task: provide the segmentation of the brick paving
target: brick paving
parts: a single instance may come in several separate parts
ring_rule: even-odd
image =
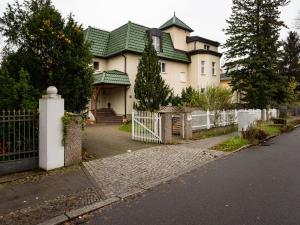
[[[207,150],[211,147],[225,140],[234,135],[234,134],[227,135],[189,142],[185,144],[177,145],[161,145],[145,149],[108,158],[99,159],[83,163],[84,165],[96,182],[104,195],[107,198],[116,196],[121,197],[134,192],[139,192],[169,179],[170,178],[174,178],[196,167],[204,164],[216,158],[222,157],[225,153],[217,151]]]

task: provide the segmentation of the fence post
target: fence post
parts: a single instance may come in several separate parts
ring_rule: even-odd
[[[182,119],[183,121],[182,126],[183,124],[181,131],[181,137],[184,139],[188,139],[186,140],[192,139],[192,116],[190,112],[186,112],[182,114]]]
[[[224,108],[222,111],[222,126],[226,126],[227,125],[226,118],[226,114]]]
[[[135,129],[134,125],[135,121],[135,112],[133,109],[132,114],[132,138],[134,141],[135,137]]]
[[[207,110],[207,129],[210,129],[210,112],[211,111]]]
[[[161,115],[162,123],[161,121],[162,127],[162,143],[164,144],[168,144],[172,143],[172,114],[170,113],[161,113]]]
[[[64,147],[62,142],[63,136],[63,127],[62,118],[64,115],[64,99],[62,99],[60,95],[57,95],[57,89],[53,86],[47,88],[47,94],[43,96],[39,101],[39,167],[46,170],[49,170],[62,167],[64,166]]]

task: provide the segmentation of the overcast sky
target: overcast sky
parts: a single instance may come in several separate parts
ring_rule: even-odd
[[[177,16],[194,30],[194,35],[198,35],[207,38],[223,43],[227,39],[221,29],[226,27],[225,19],[228,18],[231,12],[231,4],[232,0],[152,0],[148,1],[138,0],[58,0],[52,0],[56,8],[65,16],[72,12],[79,23],[83,24],[84,27],[91,26],[110,31],[122,25],[130,20],[131,21],[149,27],[158,27],[172,17],[175,10]],[[281,9],[282,13],[281,17],[290,28],[293,28],[295,18],[300,8],[300,0],[291,0],[291,3],[286,7]],[[13,0],[0,0],[0,15],[2,16],[8,2],[13,2]],[[287,31],[285,28],[281,34],[283,39],[286,35]]]

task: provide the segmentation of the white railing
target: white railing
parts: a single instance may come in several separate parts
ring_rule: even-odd
[[[219,127],[237,124],[237,116],[240,111],[247,112],[251,114],[254,120],[261,120],[267,116],[267,115],[262,116],[264,115],[263,114],[262,110],[258,109],[244,109],[240,110],[231,110],[211,111],[203,111],[199,110],[195,111],[192,112],[192,127],[193,131],[198,130],[205,129],[209,129],[215,127]],[[279,114],[277,109],[269,109],[268,112],[268,117],[271,118],[278,118]],[[264,113],[267,113],[266,109]]]
[[[161,122],[161,116],[159,113],[155,113],[146,111],[133,111],[132,114],[132,139],[134,140],[146,142],[161,143],[162,139]]]
[[[194,130],[209,129],[214,127],[218,127],[231,125],[237,123],[237,110],[232,110],[224,111],[226,110],[218,111],[202,111],[198,110],[192,112],[192,129]]]

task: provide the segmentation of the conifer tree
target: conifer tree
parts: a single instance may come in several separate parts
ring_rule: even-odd
[[[159,110],[160,106],[164,106],[170,103],[172,96],[172,92],[170,88],[163,79],[160,74],[160,68],[159,59],[155,50],[152,44],[152,39],[147,37],[145,48],[143,52],[142,57],[138,66],[138,71],[135,82],[134,90],[135,94],[135,98],[138,100],[137,107],[140,110],[152,111]]]
[[[279,33],[284,24],[280,19],[280,12],[279,8],[288,4],[289,0],[233,0],[232,14],[227,21],[228,27],[224,30],[228,38],[224,46],[227,49],[225,53],[226,59],[225,68],[228,75],[232,77],[232,82],[233,90],[240,92],[242,100],[248,107],[260,109],[283,102],[285,98],[286,82],[279,72],[278,65],[278,50],[280,46],[279,37]]]
[[[64,19],[60,13],[54,6],[50,0],[28,0],[20,1],[16,0],[13,4],[8,4],[6,10],[0,20],[0,31],[5,38],[6,50],[0,68],[2,70],[16,82],[28,80],[30,88],[28,93],[30,101],[27,101],[22,105],[16,102],[15,108],[19,108],[30,102],[33,98],[37,102],[48,86],[56,86],[60,94],[65,100],[65,107],[67,111],[76,112],[80,112],[85,109],[92,94],[93,75],[93,71],[89,64],[91,63],[92,57],[90,50],[90,44],[85,41],[84,32],[82,26],[77,23],[71,15]],[[28,73],[25,77],[23,72]],[[24,70],[21,75],[22,68]]]
[[[300,38],[299,36],[296,32],[290,31],[286,41],[283,44],[283,49],[281,53],[280,70],[281,74],[285,76],[288,80],[289,82],[294,79],[295,79],[295,81],[299,83],[297,89],[298,90],[300,90]]]

